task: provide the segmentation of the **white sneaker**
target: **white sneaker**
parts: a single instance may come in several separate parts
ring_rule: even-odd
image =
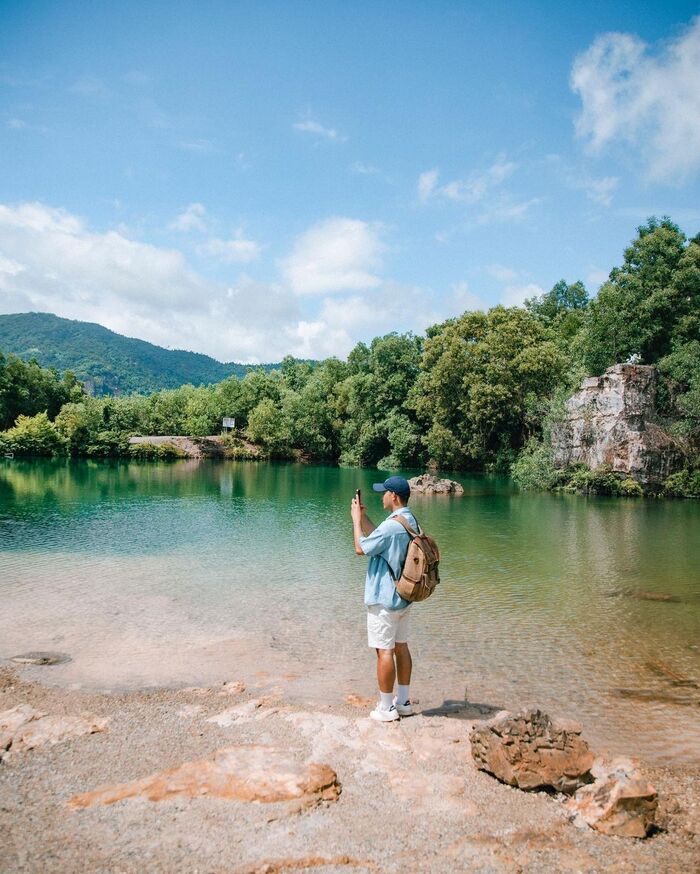
[[[395,708],[400,716],[409,716],[415,714],[410,700],[403,704],[398,703],[397,697],[394,697],[393,702]]]
[[[378,705],[370,714],[370,718],[376,721],[383,722],[391,722],[399,719],[399,713],[394,705],[388,710],[384,709],[379,705]]]

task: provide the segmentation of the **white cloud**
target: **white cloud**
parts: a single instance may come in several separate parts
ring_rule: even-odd
[[[205,138],[199,138],[194,140],[182,141],[177,145],[179,149],[199,154],[213,154],[219,151],[218,147],[212,140]],[[161,125],[153,125],[157,127]]]
[[[582,106],[575,130],[596,152],[613,142],[632,144],[642,152],[646,159],[650,178],[657,180],[680,181],[700,169],[700,17],[696,17],[676,39],[666,42],[654,56],[639,37],[626,33],[606,33],[599,36],[588,49],[576,58],[571,73],[571,88],[580,95]]]
[[[247,263],[255,260],[260,256],[261,247],[256,241],[243,238],[242,234],[239,230],[236,236],[228,240],[213,238],[200,245],[197,250],[199,254],[207,255],[227,263]]]
[[[338,143],[347,141],[347,137],[343,136],[334,128],[329,128],[324,126],[317,121],[310,118],[305,119],[307,120],[299,121],[293,125],[294,129],[302,132],[311,134],[319,138]]]
[[[477,310],[486,311],[489,309],[489,305],[478,295],[471,291],[469,285],[465,280],[452,285],[450,288],[450,294],[447,301],[449,311],[449,315],[459,315],[466,311],[473,311]]]
[[[197,231],[205,231],[207,226],[206,221],[207,215],[205,207],[200,203],[191,203],[170,223],[168,227],[173,230],[184,232]]]
[[[507,307],[522,306],[526,299],[543,295],[545,292],[542,287],[534,283],[523,285],[508,285],[503,290],[500,299],[500,303]]]
[[[25,269],[23,265],[12,259],[4,256],[0,252],[0,274],[6,274],[10,276],[15,276]]]
[[[325,294],[344,291],[366,289],[377,287],[381,281],[374,271],[381,266],[381,254],[384,247],[381,241],[379,226],[364,221],[341,217],[327,219],[315,225],[297,239],[291,255],[281,263],[283,273],[290,287],[298,294]]]
[[[294,347],[292,337],[280,346],[280,338],[295,330],[302,317],[295,294],[278,284],[258,284],[245,277],[232,289],[198,275],[187,263],[182,253],[136,241],[114,231],[94,233],[78,218],[65,211],[36,203],[17,206],[0,205],[0,308],[1,312],[46,311],[70,318],[97,322],[128,336],[136,336],[161,345],[204,352],[224,360],[254,361],[277,359]]]
[[[418,183],[418,195],[421,201],[424,202],[432,195],[435,189],[439,175],[439,170],[436,168],[424,172],[419,176]]]
[[[512,282],[517,278],[517,272],[511,268],[506,267],[502,265],[494,264],[486,267],[485,269],[488,274],[498,281],[507,283]]]
[[[27,124],[24,120],[14,117],[7,119],[6,125],[9,129],[14,130],[21,130],[26,128]]]
[[[86,96],[94,96],[105,97],[109,92],[103,82],[93,76],[88,76],[80,79],[73,83],[69,90],[74,93]]]
[[[598,289],[609,277],[609,271],[604,270],[591,265],[588,271],[586,278],[586,284],[589,290],[592,289]]]
[[[358,175],[376,175],[381,172],[379,168],[373,165],[358,161],[356,161],[351,166],[351,172]]]
[[[522,201],[513,201],[508,195],[501,195],[493,200],[493,202],[486,204],[480,213],[477,218],[477,224],[481,225],[495,223],[515,221],[523,219],[533,206],[535,206],[542,202],[542,198],[537,197]]]
[[[453,180],[442,187],[441,192],[445,197],[458,202],[475,203],[483,200],[489,192],[498,187],[515,171],[517,165],[513,162],[500,158],[484,171],[474,172],[464,179]]]
[[[517,164],[501,156],[485,170],[475,171],[464,178],[451,180],[442,185],[438,185],[439,171],[435,168],[420,174],[418,181],[418,195],[422,202],[438,197],[455,202],[474,206],[480,210],[476,218],[476,224],[483,224],[519,220],[535,205],[541,202],[541,198],[531,198],[527,200],[515,200],[510,194],[503,190],[503,183],[517,170]]]

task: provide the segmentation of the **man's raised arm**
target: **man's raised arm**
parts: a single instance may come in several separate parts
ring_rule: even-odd
[[[355,496],[351,503],[351,515],[353,523],[353,531],[355,552],[359,555],[364,555],[360,542],[360,537],[369,535],[376,527],[368,517],[364,506]]]

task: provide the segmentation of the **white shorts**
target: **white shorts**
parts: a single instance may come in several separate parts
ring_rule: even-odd
[[[367,606],[367,620],[368,646],[377,649],[394,649],[395,643],[407,643],[410,611],[412,605],[399,610],[388,610],[380,605]]]

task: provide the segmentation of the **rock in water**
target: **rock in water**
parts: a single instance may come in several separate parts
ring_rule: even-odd
[[[208,759],[193,761],[139,780],[100,788],[95,791],[72,797],[67,804],[74,809],[86,808],[98,804],[109,804],[128,798],[144,798],[151,801],[159,801],[179,796],[194,797],[207,795],[234,801],[263,803],[292,802],[300,808],[313,806],[322,801],[336,801],[342,791],[336,774],[328,765],[314,763],[302,764],[295,761],[288,752],[264,746],[244,744],[221,749]]]
[[[493,719],[472,729],[470,736],[473,758],[478,768],[487,771],[509,785],[528,790],[550,787],[562,792],[571,793],[590,780],[590,770],[595,757],[580,735],[581,727],[573,723],[553,722],[548,715],[539,710],[530,710],[514,715],[506,712],[498,715]]]
[[[408,480],[412,493],[419,494],[463,495],[464,493],[464,488],[459,482],[448,479],[443,479],[431,474],[427,473]]]
[[[632,761],[628,759],[615,759],[611,763],[597,762],[592,769],[595,782],[578,790],[573,798],[568,801],[567,807],[575,824],[580,827],[589,826],[605,834],[641,838],[645,837],[654,825],[658,802],[656,790],[644,777]]]
[[[72,660],[70,655],[64,653],[44,651],[35,651],[13,656],[10,660],[15,663],[19,664],[38,665],[55,665],[65,663]]]

